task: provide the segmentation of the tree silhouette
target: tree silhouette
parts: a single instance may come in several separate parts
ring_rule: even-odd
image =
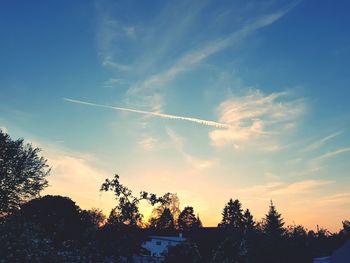
[[[267,234],[271,237],[276,238],[281,237],[285,231],[284,227],[283,229],[284,223],[280,213],[278,213],[271,199],[269,210],[268,213],[265,217],[265,222],[264,229],[266,233]]]
[[[210,262],[213,263],[239,263],[240,261],[239,262],[241,255],[241,242],[237,240],[231,236],[228,236],[218,247],[214,252],[212,258]]]
[[[166,233],[170,233],[174,232],[175,228],[175,224],[173,216],[169,208],[165,208],[159,218],[153,218],[151,221],[151,228],[152,228],[158,231]]]
[[[48,195],[41,198],[34,199],[25,204],[22,205],[18,215],[20,219],[29,222],[31,222],[39,226],[47,236],[53,240],[55,244],[60,244],[62,241],[76,239],[80,238],[83,232],[88,226],[87,222],[85,221],[80,209],[70,198],[61,196],[54,196]]]
[[[135,197],[130,189],[120,183],[119,179],[119,175],[116,174],[113,180],[106,179],[102,185],[99,191],[113,191],[119,204],[112,210],[115,222],[121,223],[130,226],[134,227],[138,226],[142,224],[142,215],[139,211],[138,206],[141,200],[147,200],[151,205],[155,205],[157,203],[162,203],[166,202],[161,198],[159,198],[154,194],[150,194],[144,191],[141,191],[139,197]]]
[[[179,230],[184,232],[188,232],[191,230],[201,227],[201,223],[199,219],[195,216],[193,207],[186,206],[180,214],[178,220],[178,226]]]
[[[255,222],[253,218],[253,216],[250,212],[249,209],[246,209],[243,215],[243,221],[245,229],[249,232],[253,230],[254,230],[256,222],[255,224]]]
[[[342,230],[345,234],[350,233],[350,222],[349,220],[346,220],[342,221],[343,230]]]
[[[31,222],[26,222],[13,217],[9,220],[7,220],[6,224],[0,224],[0,254],[1,262],[26,262],[30,263],[41,262],[58,262],[51,259],[56,259],[55,250],[51,240],[42,230],[39,226]]]
[[[197,219],[196,217],[197,223],[198,228],[202,228],[203,226],[202,222],[198,214],[197,215]]]
[[[126,256],[129,258],[131,258],[133,254],[137,254],[140,249],[140,245],[142,241],[140,236],[138,232],[139,229],[137,227],[128,225],[119,219],[123,218],[119,215],[119,211],[117,208],[113,208],[105,224],[98,230],[97,235],[97,245],[99,250],[104,254],[110,256]]]
[[[162,201],[162,202],[158,203],[160,204],[152,210],[152,215],[150,221],[151,222],[158,219],[163,213],[165,209],[169,209],[171,213],[174,220],[175,227],[177,227],[177,222],[180,211],[179,205],[180,205],[179,199],[176,193],[166,193],[161,197]]]
[[[217,226],[234,230],[238,230],[242,231],[243,229],[244,222],[243,221],[243,217],[241,205],[240,201],[237,198],[234,202],[231,198],[224,208],[222,214],[222,219],[221,223]]]
[[[188,232],[195,229],[202,227],[202,223],[199,218],[195,216],[193,207],[189,206],[186,206],[182,211],[179,216],[178,222],[178,226],[179,230],[184,232]]]
[[[84,220],[86,220],[87,224],[92,224],[90,225],[96,228],[100,227],[104,224],[106,220],[106,216],[103,214],[102,210],[95,208],[88,210],[83,210],[82,213]]]
[[[187,243],[183,243],[176,246],[170,247],[165,255],[164,263],[179,263],[177,262],[186,263],[199,263],[203,262],[197,246],[193,243],[185,242]]]
[[[46,178],[49,174],[50,170],[47,164],[47,160],[39,156],[41,150],[32,146],[33,145],[24,143],[24,139],[12,140],[9,135],[0,130],[0,216],[3,216],[15,210],[23,203],[39,195],[40,191],[48,185]]]

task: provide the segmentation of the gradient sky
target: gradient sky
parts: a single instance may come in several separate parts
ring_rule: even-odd
[[[43,153],[53,168],[45,194],[68,195],[83,208],[100,207],[107,213],[115,204],[112,196],[98,191],[103,180],[118,172],[122,181],[136,192],[143,190],[157,193],[176,192],[180,198],[181,206],[192,205],[206,226],[214,226],[220,221],[222,209],[229,198],[240,198],[244,208],[249,208],[258,221],[265,215],[271,198],[288,224],[302,224],[313,230],[317,224],[333,231],[339,230],[342,220],[350,218],[350,102],[350,5],[349,1],[216,1],[212,0],[184,1],[5,1],[0,3],[0,127],[8,132],[13,138],[22,137],[43,149]],[[151,112],[157,115],[141,114],[69,101],[64,98],[104,105]],[[219,122],[223,127],[216,127],[205,121]],[[196,118],[197,122],[182,120],[182,117]],[[173,115],[178,119],[171,119],[158,113]]]

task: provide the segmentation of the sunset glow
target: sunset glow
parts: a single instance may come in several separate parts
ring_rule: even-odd
[[[98,191],[104,180],[118,174],[122,182],[136,193],[144,190],[161,195],[167,192],[177,193],[181,208],[192,205],[205,226],[216,226],[220,222],[222,209],[230,198],[239,199],[244,209],[249,208],[257,221],[264,217],[272,200],[288,225],[301,224],[312,230],[318,225],[333,231],[340,231],[342,220],[350,219],[350,71],[349,3],[342,1],[121,1],[98,0],[94,1],[41,1],[34,3],[27,1],[6,1],[0,9],[0,128],[15,138],[22,138],[40,148],[52,168],[48,187],[41,193],[68,196],[84,209],[101,208],[107,215],[116,204],[113,194]],[[153,209],[144,203],[141,208],[146,220]]]

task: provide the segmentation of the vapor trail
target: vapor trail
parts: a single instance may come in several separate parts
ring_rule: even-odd
[[[132,112],[146,115],[153,116],[161,118],[177,120],[181,120],[188,121],[196,123],[203,125],[210,126],[218,128],[228,128],[232,127],[230,125],[217,122],[213,121],[200,119],[196,118],[187,117],[174,115],[152,112],[145,111],[133,109],[120,107],[116,107],[107,105],[98,104],[84,101],[67,98],[63,98],[65,101],[73,103],[85,105],[89,106],[105,108],[117,110],[121,111]]]

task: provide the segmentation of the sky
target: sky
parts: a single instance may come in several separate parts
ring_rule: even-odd
[[[244,209],[249,208],[258,222],[266,214],[271,199],[288,225],[302,224],[309,229],[315,229],[317,225],[337,232],[341,227],[341,220],[350,219],[350,102],[350,21],[348,1],[313,0],[297,1],[216,1],[212,0],[174,1],[104,1],[29,1],[5,0],[0,3],[0,127],[14,138],[22,138],[40,148],[52,168],[48,188],[41,194],[56,194],[68,196],[84,209],[99,207],[107,213],[117,204],[112,194],[99,192],[99,187],[105,179],[119,173],[122,182],[136,193],[142,190],[162,194],[169,192],[177,193],[182,207],[192,205],[206,227],[220,223],[222,209],[230,198],[239,199]],[[142,203],[142,210],[147,218],[151,208]]]

